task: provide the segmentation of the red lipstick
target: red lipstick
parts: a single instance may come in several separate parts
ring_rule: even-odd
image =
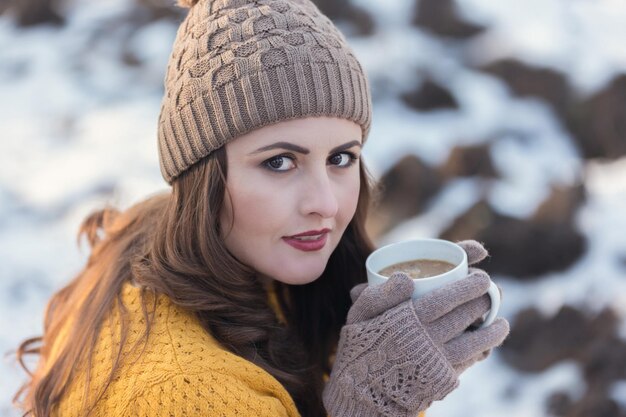
[[[307,252],[320,250],[325,246],[330,229],[326,228],[321,230],[313,230],[290,236],[283,237],[283,240],[294,248]]]

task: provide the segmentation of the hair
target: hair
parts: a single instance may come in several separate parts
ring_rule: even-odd
[[[277,379],[290,394],[302,416],[326,416],[322,402],[323,374],[329,374],[340,331],[351,305],[350,288],[365,281],[365,260],[373,248],[365,230],[365,220],[370,202],[372,180],[361,160],[359,164],[361,185],[356,212],[319,278],[307,285],[289,285],[276,281],[271,282],[287,324],[280,325],[268,300],[266,290],[254,271],[240,262],[226,249],[220,231],[220,214],[226,196],[226,150],[222,147],[190,168],[174,181],[171,192],[153,195],[123,212],[107,206],[88,215],[79,227],[78,242],[84,235],[92,249],[87,264],[70,283],[52,296],[46,308],[43,336],[24,340],[16,351],[16,358],[31,378],[15,394],[14,403],[28,414],[38,417],[48,416],[63,397],[77,371],[75,364],[90,363],[103,321],[113,310],[122,317],[119,333],[120,346],[114,354],[109,377],[90,404],[83,403],[84,414],[89,415],[112,381],[121,364],[123,347],[127,339],[126,311],[120,294],[124,283],[131,282],[141,288],[142,309],[146,320],[145,332],[133,349],[146,342],[154,316],[150,315],[149,303],[157,301],[149,294],[165,294],[175,304],[194,312],[205,330],[227,349],[261,367]],[[35,372],[30,372],[24,361],[25,355],[39,355]],[[69,330],[66,334],[61,331],[69,322]],[[86,381],[88,387],[90,378],[87,366]]]

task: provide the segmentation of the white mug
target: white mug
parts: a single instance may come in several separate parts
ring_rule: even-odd
[[[366,261],[367,276],[369,285],[378,285],[384,283],[388,278],[378,273],[381,269],[396,263],[420,259],[429,259],[449,262],[455,266],[452,270],[438,275],[425,278],[413,279],[414,287],[412,298],[416,299],[433,290],[447,284],[460,280],[468,275],[468,261],[466,252],[458,245],[450,241],[439,239],[413,239],[383,246],[370,254]],[[487,326],[493,322],[500,307],[500,293],[495,283],[491,282],[488,292],[491,299],[491,308],[484,319],[481,327]]]

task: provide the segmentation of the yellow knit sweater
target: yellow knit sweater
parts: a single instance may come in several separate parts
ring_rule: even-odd
[[[122,297],[129,314],[129,337],[124,345],[124,353],[131,352],[124,360],[115,375],[112,383],[98,402],[91,415],[95,417],[108,416],[183,416],[300,417],[291,396],[274,377],[253,363],[227,351],[209,334],[202,328],[194,315],[176,306],[166,296],[157,296],[155,317],[145,349],[141,343],[135,351],[130,350],[143,333],[145,324],[140,302],[139,289],[127,284],[122,289]],[[94,352],[94,360],[89,368],[92,381],[89,392],[85,392],[86,368],[81,366],[54,414],[65,417],[82,417],[81,406],[86,396],[91,401],[97,396],[97,389],[105,383],[109,375],[112,358],[119,345],[120,316],[115,312],[106,320],[100,333]]]
[[[154,320],[145,349],[141,343],[136,354],[128,355],[115,375],[113,381],[96,406],[92,416],[255,416],[264,417],[284,416],[294,417],[299,416],[296,406],[287,391],[274,377],[256,365],[222,348],[214,338],[204,330],[193,314],[176,306],[166,296],[158,296]],[[119,345],[120,316],[115,312],[104,324],[95,348],[94,359],[90,369],[92,381],[89,399],[95,398],[97,388],[105,383],[109,374],[113,356]],[[129,337],[124,345],[124,352],[128,352],[143,333],[145,324],[140,302],[140,290],[127,283],[122,290],[122,297],[129,314]],[[81,416],[81,406],[86,394],[84,389],[85,369],[81,368],[57,409],[56,415],[64,417]]]

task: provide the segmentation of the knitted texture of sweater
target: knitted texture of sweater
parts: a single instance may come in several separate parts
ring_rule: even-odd
[[[271,417],[280,416],[291,417],[300,416],[290,395],[274,377],[253,363],[226,350],[203,328],[193,314],[175,305],[165,296],[157,296],[155,316],[145,349],[141,343],[136,350],[124,359],[111,384],[93,410],[91,416],[238,416]],[[80,416],[82,403],[86,395],[91,401],[108,378],[113,358],[119,346],[119,332],[121,321],[118,313],[113,313],[103,324],[95,348],[93,361],[89,369],[92,382],[88,393],[85,392],[86,369],[82,366],[53,415],[67,417]],[[121,293],[129,316],[128,326],[129,334],[123,352],[129,352],[144,331],[145,321],[141,306],[140,290],[126,283]]]
[[[90,416],[96,417],[113,416],[128,417],[160,416],[177,417],[181,416],[300,417],[299,413],[291,397],[278,380],[257,365],[226,350],[203,328],[193,314],[173,304],[169,298],[163,295],[157,296],[153,322],[146,345],[140,344],[132,353],[128,354],[144,332],[145,320],[141,306],[140,290],[126,283],[122,290],[122,299],[128,311],[128,337],[122,350],[126,355],[111,384],[97,403]],[[74,417],[83,416],[82,404],[86,397],[92,402],[109,376],[112,361],[119,346],[120,315],[116,312],[110,315],[100,331],[89,370],[91,381],[89,392],[85,390],[86,367],[79,367],[77,374],[54,412],[53,416]],[[280,320],[284,321],[273,293],[269,293],[269,299]],[[56,346],[51,351],[52,358],[57,351]],[[147,304],[152,305],[150,298]]]

